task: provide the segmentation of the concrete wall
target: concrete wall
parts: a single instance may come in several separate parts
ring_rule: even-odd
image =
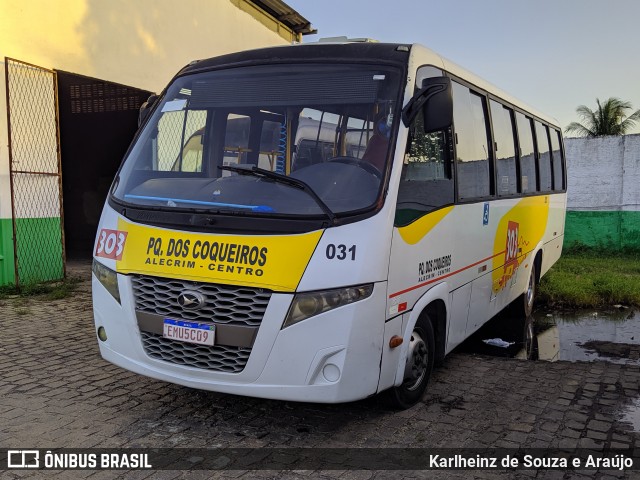
[[[595,138],[565,138],[565,146],[567,159],[568,183],[567,215],[565,234],[565,248],[577,244],[614,249],[632,248],[640,250],[640,135],[627,135]]]
[[[0,0],[0,54],[45,67],[67,71],[158,92],[164,87],[176,72],[190,61],[242,50],[289,43],[281,34],[268,26],[255,14],[249,13],[246,3],[239,0],[152,0],[69,0],[52,2],[48,0]]]

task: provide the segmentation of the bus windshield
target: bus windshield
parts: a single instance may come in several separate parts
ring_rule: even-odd
[[[126,205],[160,209],[267,215],[325,215],[344,214],[371,208],[381,195],[384,172],[390,155],[392,134],[398,123],[397,113],[400,90],[400,71],[388,66],[325,64],[288,64],[244,67],[198,73],[178,78],[171,84],[121,167],[113,194],[115,200]],[[272,174],[254,174],[265,170]]]

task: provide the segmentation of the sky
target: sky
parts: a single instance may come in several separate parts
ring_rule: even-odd
[[[580,120],[575,112],[577,106],[585,105],[593,110],[597,108],[596,99],[615,97],[632,102],[633,111],[640,109],[640,52],[638,48],[638,21],[640,14],[640,0],[339,0],[284,0],[318,29],[318,34],[303,36],[303,43],[334,36],[367,37],[384,42],[421,43],[542,112],[557,119],[563,128],[571,122]],[[629,133],[640,133],[639,124]]]

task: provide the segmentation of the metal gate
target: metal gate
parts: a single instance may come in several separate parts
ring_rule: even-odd
[[[54,71],[5,57],[5,66],[9,144],[10,176],[16,286],[38,282],[62,279],[65,275],[65,262],[60,159],[56,75]]]

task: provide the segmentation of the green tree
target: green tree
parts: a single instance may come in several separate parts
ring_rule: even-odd
[[[594,111],[583,105],[580,106],[575,110],[583,123],[573,122],[566,127],[565,132],[574,134],[584,137],[596,137],[608,135],[623,135],[633,128],[640,119],[640,110],[635,111],[632,115],[626,116],[626,112],[632,109],[631,103],[627,101],[623,101],[615,97],[611,97],[602,103],[596,98],[598,108]]]

